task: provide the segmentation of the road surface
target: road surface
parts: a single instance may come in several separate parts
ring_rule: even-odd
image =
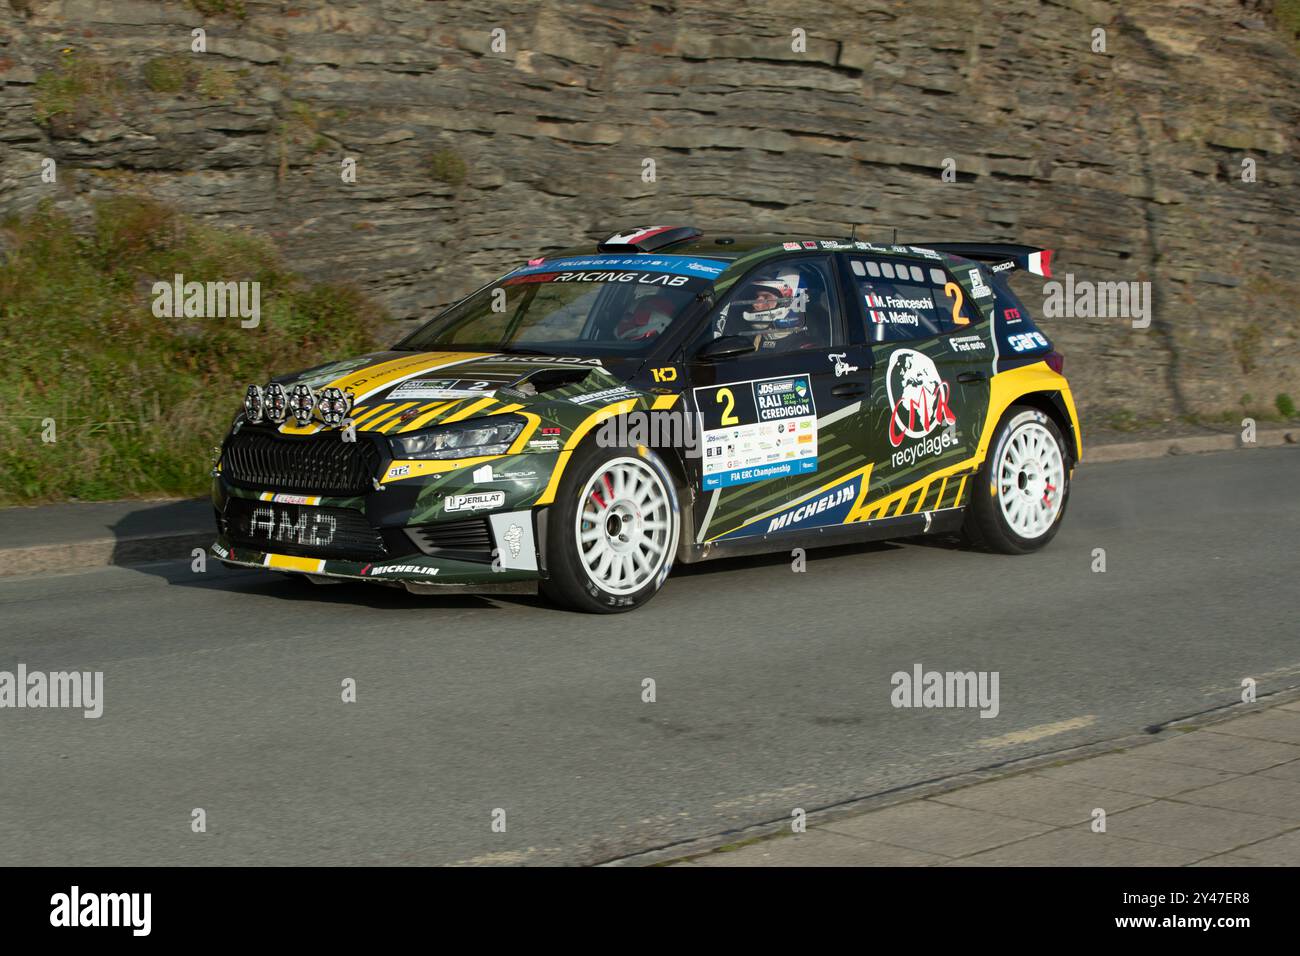
[[[1297,613],[1300,449],[1288,447],[1085,466],[1078,470],[1064,529],[1044,553],[1021,558],[971,553],[944,542],[897,543],[809,552],[806,573],[794,573],[788,555],[739,559],[680,569],[649,606],[626,616],[598,617],[558,612],[534,598],[427,598],[367,585],[319,587],[264,573],[169,563],[0,580],[0,669],[103,671],[105,711],[99,720],[68,710],[0,709],[0,865],[594,863],[1014,758],[1110,738],[1239,699],[1242,678],[1255,677],[1261,693],[1300,683],[1300,617]],[[892,673],[924,670],[999,672],[999,713],[986,719],[973,709],[902,709],[891,706]],[[206,833],[191,829],[194,809],[205,811]],[[343,681],[355,680],[356,702],[342,701]],[[655,680],[656,702],[642,701],[645,678]],[[505,810],[505,833],[491,828],[496,809]],[[1094,571],[1095,549],[1104,549],[1106,571]]]

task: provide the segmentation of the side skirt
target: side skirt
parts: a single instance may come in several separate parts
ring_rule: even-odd
[[[961,529],[965,508],[959,507],[824,527],[807,531],[760,535],[693,545],[679,551],[678,561],[688,564],[718,558],[784,551],[798,547],[807,549],[914,536],[954,533]]]

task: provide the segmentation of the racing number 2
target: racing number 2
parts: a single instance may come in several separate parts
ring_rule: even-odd
[[[721,425],[726,426],[739,424],[739,419],[734,414],[735,400],[734,395],[730,388],[720,388],[716,395],[717,402],[726,406],[721,417]]]
[[[944,287],[944,293],[952,302],[951,314],[954,325],[968,325],[970,320],[961,313],[963,298],[962,290],[958,284],[949,280]]]

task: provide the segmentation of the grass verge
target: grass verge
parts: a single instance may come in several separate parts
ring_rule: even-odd
[[[381,343],[383,312],[352,286],[308,282],[283,267],[271,242],[241,231],[200,224],[147,197],[118,197],[97,203],[91,226],[82,230],[49,206],[3,224],[5,254],[0,264],[0,342],[6,370],[0,392],[0,506],[165,495],[202,495],[208,490],[213,453],[240,405],[246,383],[374,349]],[[151,285],[179,273],[188,281],[260,281],[261,325],[243,329],[238,318],[156,318]]]

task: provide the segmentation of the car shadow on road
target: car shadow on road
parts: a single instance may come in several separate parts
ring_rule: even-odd
[[[201,571],[194,555],[144,563],[127,563],[131,571],[160,577],[175,586],[219,589],[227,592],[316,605],[331,604],[393,611],[463,609],[498,609],[512,605],[569,614],[536,593],[443,594],[413,594],[403,589],[374,583],[349,582],[318,584],[301,575],[255,569],[226,568],[205,549],[208,542],[198,546],[205,551]],[[946,550],[960,550],[964,545],[953,535],[860,542],[807,549],[805,557],[812,562],[901,550],[911,544]],[[790,565],[793,549],[774,552],[721,558],[693,564],[677,563],[670,579],[694,577]]]
[[[715,559],[688,565],[678,563],[672,573],[672,577],[714,574],[739,570],[789,565],[793,559],[791,549],[774,552]],[[861,543],[853,543],[806,549],[806,560],[813,561],[875,553],[885,553],[899,550],[911,543],[937,544],[937,539],[898,539]]]

